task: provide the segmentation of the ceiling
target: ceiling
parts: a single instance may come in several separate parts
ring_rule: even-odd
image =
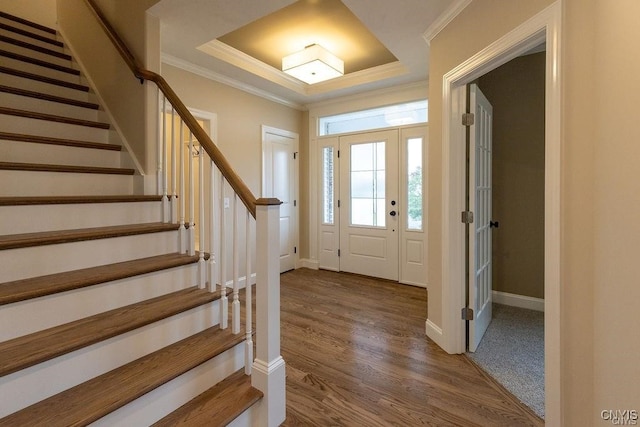
[[[289,0],[162,0],[149,10],[161,21],[163,62],[177,66],[298,108],[313,103],[337,97],[427,80],[429,46],[425,39],[425,31],[442,20],[443,16],[451,12],[452,0],[298,0]],[[279,70],[281,58],[314,43],[320,44],[345,61],[345,76],[309,86]]]

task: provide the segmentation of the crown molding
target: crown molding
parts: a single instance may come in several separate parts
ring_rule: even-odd
[[[304,106],[295,102],[276,96],[271,93],[241,82],[192,63],[188,61],[176,57],[166,53],[161,53],[161,59],[162,63],[184,70],[208,79],[243,91],[262,98],[302,111],[307,110]]]
[[[423,37],[428,45],[430,45],[433,38],[441,31],[460,13],[470,4],[472,0],[457,0],[450,5],[427,29],[423,34]]]

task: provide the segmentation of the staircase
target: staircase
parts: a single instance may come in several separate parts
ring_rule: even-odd
[[[141,177],[93,92],[56,31],[0,11],[0,273],[0,426],[75,426],[216,425],[260,423],[250,412],[259,406],[264,393],[251,386],[251,376],[245,374],[245,334],[226,328],[226,288],[198,286],[200,254],[181,251],[179,224],[163,218],[162,196],[133,194]]]

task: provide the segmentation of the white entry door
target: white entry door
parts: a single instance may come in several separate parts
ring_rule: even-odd
[[[398,130],[389,130],[340,137],[340,270],[355,273],[398,281],[399,204],[398,193]]]
[[[470,87],[470,111],[474,113],[474,124],[470,126],[469,169],[469,209],[475,215],[469,229],[469,304],[474,313],[473,320],[469,321],[469,351],[474,352],[477,348],[492,318],[492,236],[491,231],[492,209],[492,106],[477,86],[473,83]]]
[[[297,169],[296,165],[297,157],[298,136],[290,132],[263,126],[263,197],[274,197],[282,201],[280,208],[280,273],[294,269],[297,251],[296,243],[297,239],[297,217],[296,213],[297,205]]]

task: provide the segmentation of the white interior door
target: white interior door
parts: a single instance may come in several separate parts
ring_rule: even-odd
[[[280,273],[294,269],[297,251],[296,243],[297,239],[297,219],[296,212],[297,206],[296,193],[297,177],[296,168],[298,137],[287,131],[263,127],[263,197],[275,197],[282,201],[280,208]]]
[[[473,83],[470,87],[470,111],[474,113],[474,124],[470,126],[469,169],[469,210],[474,213],[474,218],[469,230],[469,303],[474,312],[473,320],[469,321],[469,352],[476,350],[492,318],[492,237],[490,224],[492,215],[492,106],[477,86]]]
[[[340,270],[398,281],[399,204],[398,193],[398,130],[388,130],[340,137]]]

